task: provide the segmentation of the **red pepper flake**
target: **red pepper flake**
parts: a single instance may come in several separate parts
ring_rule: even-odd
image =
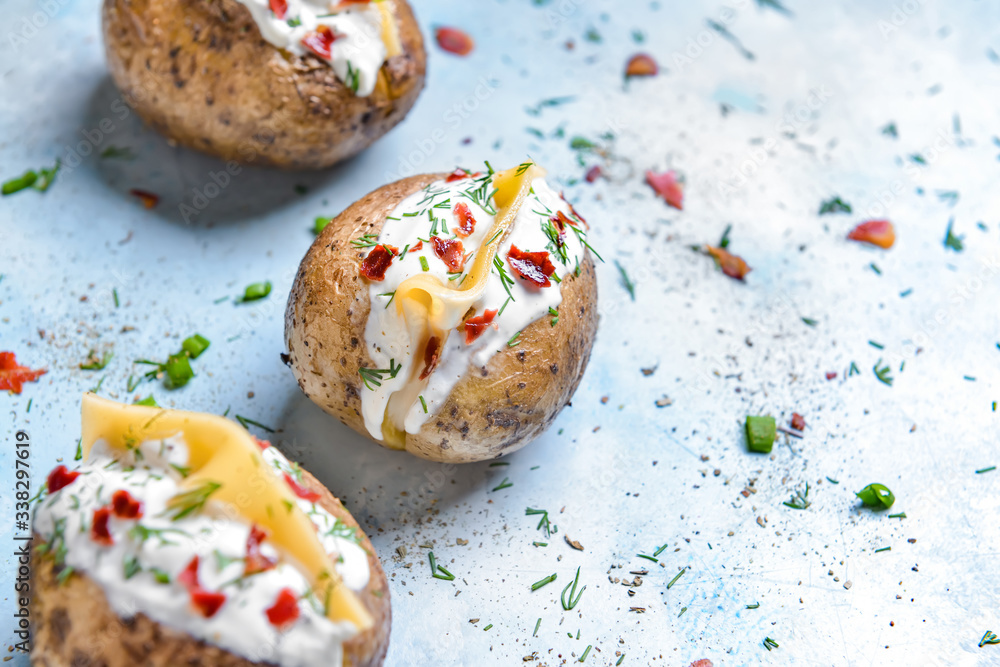
[[[441,342],[439,338],[435,336],[431,336],[428,340],[424,353],[424,360],[425,366],[419,377],[420,380],[426,379],[433,371],[439,363]]]
[[[469,35],[460,29],[448,27],[438,27],[435,32],[435,38],[440,48],[445,51],[460,56],[466,56],[474,49],[474,41]]]
[[[597,181],[602,175],[602,169],[598,164],[588,169],[583,179],[588,183],[593,183]]]
[[[131,189],[129,193],[140,199],[140,200],[146,209],[152,209],[158,204],[160,197],[153,193],[144,190],[136,189]]]
[[[741,257],[730,253],[724,249],[711,246],[706,246],[707,253],[714,258],[718,266],[724,274],[732,278],[742,281],[748,273],[752,270]]]
[[[460,202],[454,206],[454,213],[459,222],[459,226],[454,232],[460,237],[465,238],[471,235],[475,231],[476,221],[468,205],[463,202]]]
[[[887,250],[893,246],[895,239],[895,235],[894,228],[891,222],[887,220],[872,220],[858,224],[848,235],[848,239],[866,243],[880,247]]]
[[[316,31],[308,34],[301,41],[302,45],[311,51],[320,58],[328,60],[332,59],[331,48],[333,43],[338,37],[329,26],[320,24],[317,28]]]
[[[641,76],[655,76],[659,71],[657,62],[648,54],[640,53],[631,57],[627,64],[625,74],[626,78]]]
[[[299,484],[297,480],[287,473],[284,473],[284,479],[296,496],[313,503],[318,501],[321,497],[319,493],[305,488]]]
[[[282,20],[287,16],[288,4],[287,0],[270,0],[269,5],[271,10],[275,15],[277,19]]]
[[[464,322],[465,340],[467,345],[472,343],[482,335],[493,321],[498,311],[497,309],[490,310],[486,309],[482,315],[471,317]]]
[[[261,553],[260,546],[263,541],[267,538],[267,533],[261,528],[253,523],[246,543],[245,574],[247,576],[274,568],[277,565],[276,560],[270,558]]]
[[[56,492],[72,483],[79,477],[80,473],[76,471],[70,471],[63,465],[59,465],[50,472],[47,479],[47,489],[50,494]]]
[[[419,240],[417,244],[412,246],[411,245],[410,251],[414,251],[421,250],[423,247],[423,241]]]
[[[224,593],[207,591],[200,586],[198,579],[199,558],[196,554],[177,578],[178,582],[188,589],[190,598],[193,605],[203,617],[210,618],[216,614],[227,599]]]
[[[679,210],[683,210],[683,193],[684,183],[682,178],[674,170],[669,170],[660,174],[647,169],[646,174],[646,181],[654,190],[659,195],[665,200],[668,205]]]
[[[798,413],[793,412],[790,422],[790,427],[796,430],[801,431],[805,429],[806,423],[804,417]]]
[[[44,369],[38,370],[32,370],[25,366],[18,365],[14,352],[0,352],[0,391],[5,390],[11,391],[15,394],[20,394],[22,390],[22,384],[26,382],[34,382],[39,377],[48,371]]]
[[[468,178],[474,178],[480,176],[482,172],[477,172],[473,173],[467,170],[460,168],[456,168],[453,172],[446,177],[445,182],[449,183]]]
[[[112,506],[115,517],[125,519],[137,519],[143,517],[142,502],[135,498],[126,490],[116,490],[112,496]]]
[[[549,278],[555,271],[555,267],[549,258],[548,251],[525,252],[512,245],[507,255],[507,259],[511,267],[520,278],[538,287],[547,287],[551,285]]]
[[[457,273],[463,271],[465,262],[464,249],[462,242],[456,239],[443,239],[435,236],[430,238],[433,248],[434,254],[446,264],[449,273]]]
[[[385,273],[391,264],[393,257],[399,254],[398,248],[387,244],[379,244],[373,248],[369,254],[361,261],[360,270],[361,275],[370,280],[379,282],[385,279]]]
[[[263,440],[255,436],[251,436],[262,452],[271,446],[270,442],[266,440]]]
[[[708,659],[700,659],[691,663],[690,667],[714,667],[712,661]]]
[[[295,622],[299,617],[300,613],[298,602],[298,598],[292,590],[288,588],[283,588],[279,593],[274,604],[266,610],[266,612],[269,622],[280,629],[283,629]]]
[[[106,506],[94,510],[91,528],[91,536],[94,541],[105,546],[109,546],[114,543],[113,539],[109,531],[108,524],[111,513],[111,508]]]
[[[836,378],[838,374],[837,372],[826,372],[825,376],[828,381],[832,380]]]

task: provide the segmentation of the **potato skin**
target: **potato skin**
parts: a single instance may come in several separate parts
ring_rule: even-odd
[[[381,71],[387,86],[378,86],[369,97],[358,97],[336,77],[330,66],[311,56],[299,57],[283,52],[264,40],[248,10],[234,0],[103,0],[103,29],[107,60],[114,81],[140,117],[171,140],[230,161],[295,169],[320,169],[357,154],[400,122],[415,102],[424,84],[426,57],[422,36],[407,0],[394,0],[402,53],[387,60]]]
[[[129,619],[121,619],[109,605],[101,588],[84,573],[74,573],[61,585],[56,578],[59,572],[52,558],[34,551],[32,561],[31,589],[33,593],[31,604],[34,639],[30,662],[37,667],[130,667],[141,664],[145,667],[209,666],[214,667],[246,667],[271,663],[254,662],[161,624],[140,613]],[[344,523],[356,528],[363,539],[360,544],[367,552],[371,575],[368,587],[358,595],[375,620],[373,627],[344,644],[344,667],[375,667],[383,664],[388,646],[391,621],[390,596],[387,579],[370,541],[344,506],[311,474],[303,470],[302,486],[321,494],[319,504]]]
[[[497,352],[483,369],[470,366],[468,374],[456,384],[444,406],[424,424],[419,433],[406,435],[406,451],[429,460],[455,463],[488,460],[518,450],[546,429],[571,398],[582,377],[590,355],[598,323],[596,275],[589,253],[581,265],[581,275],[564,280],[560,286],[563,298],[558,324],[553,328],[546,317],[523,329],[518,346]],[[384,186],[351,205],[327,226],[308,251],[299,268],[285,313],[286,362],[292,369],[303,392],[326,411],[368,438],[361,411],[361,392],[366,390],[357,371],[361,367],[374,367],[365,346],[364,333],[370,309],[367,282],[359,276],[358,263],[368,252],[351,247],[350,241],[366,233],[379,234],[387,215],[407,196],[447,174],[430,174],[411,177]]]

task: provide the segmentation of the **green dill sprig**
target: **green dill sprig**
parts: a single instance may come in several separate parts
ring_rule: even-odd
[[[358,238],[351,241],[352,246],[359,249],[373,247],[377,245],[377,235],[375,234],[367,233]]]
[[[526,508],[525,516],[542,515],[537,526],[536,525],[536,530],[543,530],[547,538],[557,531],[557,526],[550,523],[548,510],[530,508]]]
[[[508,297],[511,301],[515,301],[515,300],[509,288],[514,284],[514,279],[508,274],[503,262],[498,255],[495,255],[493,259],[494,268],[500,277],[502,286],[503,286]]]
[[[366,387],[370,390],[374,391],[376,387],[380,387],[387,374],[391,380],[395,378],[402,366],[395,364],[394,359],[390,359],[390,367],[387,369],[371,369],[363,367],[359,369],[359,373]]]
[[[207,480],[190,489],[176,495],[167,501],[167,512],[171,513],[171,520],[177,521],[202,510],[209,499],[222,485],[217,482]]]
[[[881,367],[882,359],[880,358],[873,367],[873,371],[879,381],[891,387],[893,383],[893,378],[891,375],[891,368],[887,365]]]
[[[569,611],[576,607],[586,588],[585,584],[577,593],[577,587],[579,582],[580,570],[578,566],[574,580],[563,589],[561,596],[561,604],[564,610]],[[553,579],[556,577],[553,574]]]

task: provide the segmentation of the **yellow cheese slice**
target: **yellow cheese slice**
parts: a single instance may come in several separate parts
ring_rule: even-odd
[[[381,0],[375,3],[381,15],[382,32],[381,37],[387,51],[387,59],[401,54],[402,50],[399,33],[398,24],[395,17],[393,0]]]
[[[221,485],[211,496],[211,500],[225,502],[233,506],[242,517],[267,529],[270,541],[312,584],[320,600],[328,600],[327,615],[333,621],[349,620],[362,632],[373,625],[372,617],[355,594],[342,584],[331,560],[317,537],[315,526],[297,504],[297,499],[270,464],[263,459],[260,449],[248,432],[236,424],[220,416],[152,407],[120,404],[87,392],[82,401],[82,452],[87,457],[96,441],[103,439],[116,449],[130,450],[146,441],[181,434],[189,450],[190,473],[181,484],[183,490],[190,490],[211,481]]]
[[[484,238],[490,241],[485,247],[480,247],[467,274],[456,288],[451,280],[447,283],[431,275],[420,273],[404,280],[395,291],[396,308],[405,320],[411,344],[410,349],[424,351],[430,338],[437,338],[443,351],[451,331],[457,328],[470,308],[483,295],[496,256],[504,238],[512,227],[523,203],[530,193],[533,179],[545,176],[545,170],[532,163],[496,173],[492,182],[494,189],[493,200],[497,210],[493,225]],[[398,448],[405,448],[405,431],[403,427],[405,416],[426,386],[427,380],[418,379],[424,367],[424,358],[415,354],[404,388],[390,395],[382,428],[383,439],[388,445]]]

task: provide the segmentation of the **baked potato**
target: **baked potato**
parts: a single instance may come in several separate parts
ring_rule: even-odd
[[[324,410],[375,442],[431,460],[456,463],[492,459],[520,448],[543,431],[570,400],[585,370],[597,330],[597,286],[585,220],[543,181],[544,171],[529,162],[504,172],[433,174],[410,177],[384,186],[351,205],[324,228],[300,264],[285,312],[286,361],[304,393]]]
[[[420,30],[407,0],[166,0],[103,0],[103,30],[107,60],[114,81],[141,118],[171,140],[229,161],[298,169],[320,169],[357,154],[400,122],[415,102],[424,84],[426,55]]]
[[[107,667],[201,665],[244,667],[252,665],[382,665],[388,645],[391,613],[387,580],[372,545],[343,505],[314,477],[286,459],[276,449],[220,417],[117,404],[87,394],[84,401],[83,461],[78,471],[59,466],[48,476],[47,491],[33,511],[34,542],[31,609],[34,631],[31,664],[44,666],[101,665]],[[321,550],[335,575],[311,581],[308,575],[312,554],[306,542]],[[255,512],[277,498],[271,521]],[[217,479],[218,487],[204,486],[209,478]]]

